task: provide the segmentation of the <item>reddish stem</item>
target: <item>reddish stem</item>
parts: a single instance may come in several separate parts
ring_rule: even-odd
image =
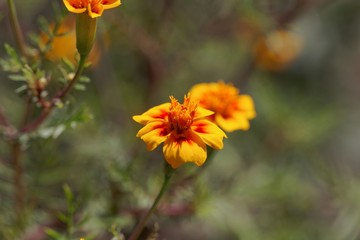
[[[9,127],[10,125],[4,113],[0,107],[0,126]]]
[[[25,190],[23,178],[23,167],[21,163],[21,145],[19,141],[15,141],[11,143],[11,151],[13,168],[15,172],[13,178],[14,176],[15,192],[15,198],[16,210],[18,217],[19,222],[22,218],[23,210],[24,210],[25,194]]]

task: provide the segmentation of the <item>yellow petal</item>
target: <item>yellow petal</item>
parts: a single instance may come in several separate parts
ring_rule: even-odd
[[[160,129],[154,129],[154,130],[142,136],[141,138],[146,144],[148,152],[153,150],[160,144],[166,140],[167,136],[162,136],[161,134],[162,130]]]
[[[238,99],[238,107],[242,114],[248,119],[252,119],[256,117],[256,114],[253,99],[248,95],[240,95]]]
[[[205,94],[208,92],[209,86],[211,84],[207,83],[198,83],[200,84],[195,84],[189,91],[191,95],[194,99],[198,99],[200,100],[203,96]]]
[[[177,168],[184,163],[189,162],[194,162],[197,166],[201,166],[205,162],[207,155],[206,150],[206,146],[200,137],[190,131],[189,131],[186,139],[180,139],[182,140],[177,139],[172,135],[165,141],[163,149],[164,156],[166,160],[173,168]]]
[[[145,142],[147,146],[147,150],[151,151],[153,150],[160,144],[166,140],[168,134],[164,125],[164,122],[160,121],[153,121],[155,122],[150,122],[147,124],[141,129],[139,131],[136,136],[139,137]]]
[[[141,137],[151,131],[152,131],[156,129],[160,129],[165,133],[163,134],[161,135],[166,135],[168,134],[164,132],[166,131],[166,126],[164,121],[160,120],[156,121],[152,121],[147,123],[144,127],[139,130],[136,136],[137,137]]]
[[[171,104],[169,103],[165,103],[160,105],[159,105],[152,108],[140,115],[133,116],[133,120],[141,124],[145,124],[150,121],[156,119],[165,119],[167,118],[169,109]]]
[[[222,149],[223,147],[223,140],[224,136],[225,138],[227,137],[225,133],[215,124],[207,120],[203,119],[202,120],[194,121],[191,127],[192,131],[193,131],[198,135],[199,135],[204,142],[211,147],[215,149]]]
[[[119,0],[103,0],[102,2],[104,9],[109,9],[114,8],[120,5],[121,5],[121,1]]]
[[[77,5],[75,0],[75,2],[70,0],[63,0],[63,2],[65,6],[68,10],[69,11],[75,13],[82,13],[86,11],[86,7],[76,7]]]
[[[237,130],[247,130],[251,127],[250,126],[249,120],[255,118],[256,114],[253,100],[250,96],[246,95],[240,95],[237,99],[237,101],[234,107],[234,108],[229,116],[225,117],[220,114],[215,114],[215,121],[223,130],[227,132],[231,132]]]
[[[248,130],[250,127],[249,120],[245,118],[246,117],[242,114],[240,113],[234,115],[230,118],[224,118],[220,115],[215,115],[215,120],[218,125],[225,131],[227,132],[231,132],[237,130]]]
[[[198,107],[194,117],[194,120],[206,117],[214,114],[214,112],[209,110],[202,107]]]

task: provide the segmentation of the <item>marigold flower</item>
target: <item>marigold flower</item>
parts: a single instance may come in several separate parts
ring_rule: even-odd
[[[194,99],[200,100],[198,105],[214,112],[216,114],[208,116],[209,119],[219,125],[224,131],[231,132],[237,130],[248,130],[250,126],[249,120],[255,118],[256,114],[253,101],[251,97],[247,95],[239,95],[239,90],[232,85],[220,81],[216,83],[202,83],[194,85],[191,89],[190,92]]]
[[[298,36],[292,32],[284,30],[276,30],[278,31],[271,32],[268,36],[260,38],[255,44],[253,50],[256,62],[260,66],[264,68],[269,70],[278,71],[283,69],[289,65],[299,54],[301,50],[302,46],[302,42]]]
[[[193,162],[199,167],[205,162],[207,155],[206,144],[215,149],[223,149],[223,138],[227,136],[220,128],[210,121],[204,118],[213,114],[213,112],[198,106],[198,104],[192,100],[190,94],[184,97],[184,103],[180,104],[174,97],[170,97],[171,102],[162,104],[152,108],[140,115],[133,116],[134,120],[139,123],[145,125],[137,134],[147,145],[147,149],[150,151],[154,150],[158,145],[164,142],[163,151],[165,159],[173,168],[177,168],[184,163],[189,162]]]
[[[83,13],[87,11],[90,17],[95,18],[101,16],[104,10],[114,8],[120,5],[122,1],[118,0],[63,0],[64,3],[68,11],[75,13]]]

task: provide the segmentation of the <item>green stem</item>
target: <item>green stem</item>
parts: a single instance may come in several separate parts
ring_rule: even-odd
[[[43,108],[43,109],[39,117],[22,128],[21,131],[23,133],[28,133],[33,131],[37,129],[48,117],[51,112],[51,111],[56,105],[59,100],[63,100],[67,94],[68,94],[75,84],[79,79],[85,67],[85,63],[87,58],[87,55],[80,55],[80,58],[78,67],[76,72],[73,78],[64,89],[57,94],[53,99],[51,105],[48,107]]]
[[[73,78],[65,88],[65,89],[58,94],[56,98],[61,100],[68,94],[75,84],[79,79],[80,78],[85,67],[86,60],[88,55],[80,55],[80,58],[78,68]]]
[[[149,209],[145,215],[137,225],[133,231],[131,235],[128,240],[137,240],[139,237],[145,225],[152,214],[157,208],[157,207],[167,188],[173,172],[174,170],[170,165],[165,162],[164,177],[163,185],[162,186],[150,209]]]
[[[23,56],[26,56],[26,48],[24,38],[21,30],[16,11],[16,8],[13,0],[8,0],[8,4],[10,15],[10,22],[11,26],[15,39],[16,42]]]

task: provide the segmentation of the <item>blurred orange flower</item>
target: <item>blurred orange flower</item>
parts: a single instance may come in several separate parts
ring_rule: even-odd
[[[48,60],[53,61],[58,61],[62,59],[67,59],[73,63],[77,62],[76,57],[77,53],[76,46],[76,38],[75,23],[75,19],[71,17],[67,17],[59,24],[54,35],[50,40],[48,34],[42,33],[40,35],[40,41],[39,43],[41,48],[49,47],[45,51],[45,56]],[[98,46],[95,42],[95,45],[92,49],[89,56],[89,60],[94,66],[99,61],[100,55],[100,51]],[[54,24],[50,24],[50,32],[54,32]]]
[[[101,16],[104,10],[114,8],[120,5],[122,1],[118,0],[63,0],[64,3],[66,7],[70,12],[77,13],[83,13],[86,11],[88,11],[89,16],[93,18],[95,18]]]
[[[275,71],[284,69],[287,65],[291,63],[299,54],[301,50],[302,43],[299,37],[293,33],[289,31],[283,30],[278,30],[269,34],[268,36],[260,38],[255,44],[253,50],[255,59],[257,64],[262,67],[266,69]]]
[[[147,145],[147,149],[150,151],[154,150],[158,145],[164,142],[163,151],[165,159],[173,168],[177,168],[184,163],[188,162],[192,162],[199,166],[205,162],[207,155],[206,144],[215,149],[223,149],[223,138],[226,137],[225,133],[213,123],[204,118],[213,114],[213,112],[198,106],[198,104],[192,100],[190,94],[184,97],[184,103],[180,104],[174,97],[170,97],[171,102],[162,104],[152,108],[141,115],[132,116],[134,120],[139,123],[145,125],[137,134]]]
[[[215,83],[202,83],[194,85],[191,89],[190,93],[194,99],[199,100],[199,105],[214,112],[216,114],[208,116],[209,119],[219,125],[224,131],[231,132],[237,130],[248,130],[250,127],[249,120],[255,118],[256,114],[253,101],[251,97],[247,95],[239,95],[239,90],[232,85],[224,83],[223,80]]]

